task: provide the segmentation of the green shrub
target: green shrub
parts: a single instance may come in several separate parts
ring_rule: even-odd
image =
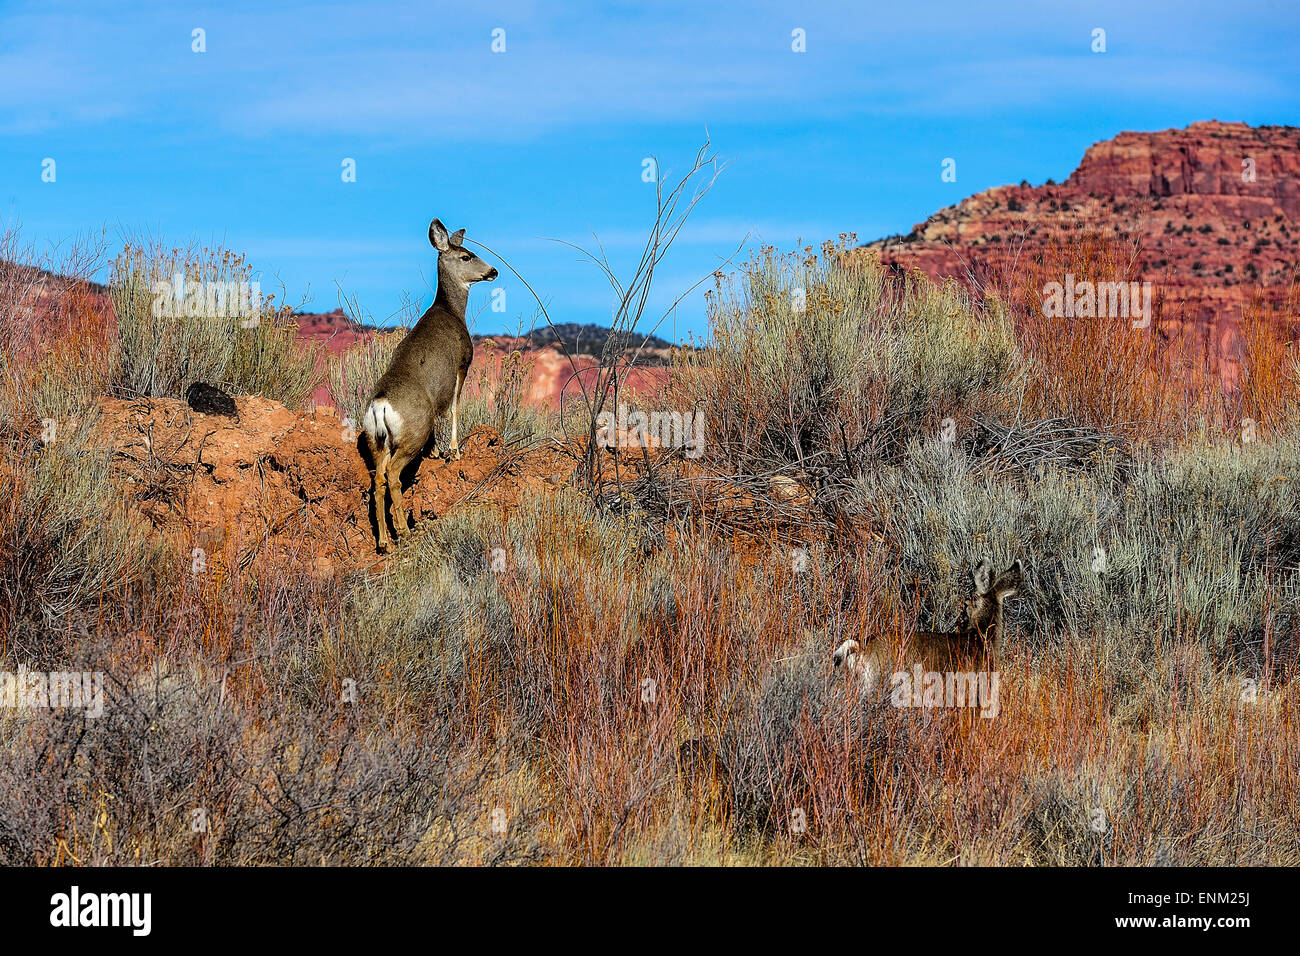
[[[682,406],[698,408],[706,415],[708,455],[750,469],[844,455],[886,428],[914,433],[975,405],[988,409],[1001,394],[1012,395],[1021,363],[1008,317],[998,307],[979,308],[955,282],[937,286],[921,275],[897,276],[873,257],[827,243],[821,257],[782,256],[769,249],[743,266],[739,292],[721,288],[710,300],[711,349],[682,353],[670,392]]]
[[[203,381],[240,394],[257,394],[299,408],[317,384],[317,346],[299,346],[287,309],[275,310],[272,295],[260,300],[253,292],[253,271],[244,258],[224,249],[166,250],[156,244],[149,247],[129,245],[114,261],[109,290],[117,317],[118,343],[113,364],[113,384],[127,395],[180,398],[191,383]]]
[[[126,505],[112,477],[109,449],[96,446],[92,438],[95,413],[83,409],[76,416],[61,420],[51,442],[26,451],[6,448],[0,467],[12,480],[12,492],[0,513],[0,588],[14,599],[0,615],[0,632],[10,628],[11,646],[19,647],[34,661],[56,652],[42,637],[46,628],[68,625],[81,612],[99,608],[110,616],[125,587],[150,574],[161,554],[160,546],[138,528],[133,528]],[[106,595],[111,597],[107,609],[103,607]]]

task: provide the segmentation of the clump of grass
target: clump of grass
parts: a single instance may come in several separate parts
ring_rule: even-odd
[[[20,321],[8,330],[0,389],[0,474],[4,486],[0,508],[0,653],[14,652],[31,661],[56,658],[64,642],[55,635],[72,627],[83,627],[88,616],[117,620],[115,602],[104,597],[120,593],[157,573],[163,552],[135,524],[112,477],[111,450],[97,440],[98,398],[111,380],[111,326],[102,301],[84,282],[16,263],[0,263],[0,294],[17,296],[2,305]],[[67,267],[74,275],[84,270],[74,262]]]
[[[1006,273],[990,292],[1006,304],[1015,322],[1017,340],[1032,368],[1023,408],[1030,418],[1062,418],[1091,428],[1118,433],[1133,442],[1168,444],[1195,424],[1188,417],[1199,407],[1203,414],[1211,391],[1209,383],[1196,375],[1186,350],[1164,343],[1158,333],[1161,321],[1169,318],[1157,277],[1141,274],[1138,242],[1125,236],[1088,231],[1048,235],[1039,251],[1008,261]],[[1047,283],[1065,284],[1067,273],[1077,283],[1149,283],[1153,284],[1152,312],[1139,320],[1130,315],[1063,316],[1043,314]]]
[[[7,596],[0,617],[0,634],[7,635],[6,645],[22,647],[31,654],[45,628],[63,625],[77,614],[99,608],[106,594],[118,593],[128,584],[145,576],[158,550],[135,529],[112,479],[108,449],[95,446],[90,436],[94,421],[88,416],[70,426],[65,424],[56,439],[25,456],[6,455],[2,465],[12,482],[0,505],[0,587]]]
[[[9,810],[0,824],[0,861],[7,865],[283,865],[503,864],[539,858],[524,813],[516,811],[509,834],[490,833],[496,774],[509,773],[510,764],[489,751],[453,746],[454,729],[447,721],[392,722],[380,712],[361,719],[340,703],[276,713],[265,721],[227,703],[222,674],[199,666],[190,670],[155,670],[123,679],[108,675],[103,717],[41,713],[30,720],[24,734],[5,734],[0,800]]]
[[[1286,291],[1280,300],[1257,293],[1245,304],[1239,330],[1242,348],[1239,382],[1240,419],[1251,418],[1257,431],[1273,431],[1290,425],[1300,412],[1300,352],[1296,345],[1294,331],[1289,329],[1289,317],[1300,314],[1300,283],[1294,283]]]
[[[546,418],[542,411],[527,401],[534,363],[517,350],[503,351],[489,339],[476,348],[475,363],[478,367],[477,379],[466,388],[460,413],[462,434],[480,423],[494,427],[508,444],[527,439],[542,433],[546,426]]]
[[[235,347],[226,372],[226,383],[231,393],[260,395],[277,401],[291,409],[301,409],[320,383],[317,355],[324,346],[299,342],[291,308],[282,307],[277,310],[269,310],[252,329],[241,328],[235,339]]]
[[[0,437],[28,428],[34,420],[64,420],[106,387],[110,317],[88,280],[100,263],[102,250],[96,241],[74,241],[62,255],[41,254],[23,239],[17,224],[0,222]]]
[[[114,356],[113,385],[127,395],[180,398],[191,383],[202,381],[241,394],[258,394],[297,409],[317,386],[317,346],[299,346],[289,307],[275,308],[273,293],[259,300],[253,295],[254,271],[245,258],[226,249],[167,249],[155,242],[150,245],[128,245],[113,263],[109,288],[117,318],[118,346]]]
[[[1033,565],[1032,580],[1011,619],[1037,622],[1031,632],[1040,640],[1064,634],[1113,632],[1151,654],[1183,641],[1202,643],[1221,659],[1258,674],[1266,667],[1294,668],[1300,618],[1300,500],[1290,477],[1300,465],[1300,449],[1293,438],[1267,445],[1199,447],[1139,459],[1130,483],[1118,483],[1105,467],[1094,473],[1049,469],[1034,482],[1002,481],[980,472],[963,452],[937,442],[913,445],[903,466],[862,483],[861,490],[877,513],[893,514],[887,536],[895,545],[902,575],[919,601],[922,627],[949,628],[965,574],[983,552],[1004,563],[1021,556]],[[908,500],[907,508],[890,512],[887,503]]]

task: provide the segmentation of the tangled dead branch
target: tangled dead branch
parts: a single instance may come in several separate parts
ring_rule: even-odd
[[[966,449],[985,471],[997,475],[1019,475],[1025,477],[1037,477],[1050,468],[1087,471],[1113,468],[1115,481],[1126,484],[1134,470],[1134,456],[1130,443],[1119,435],[1076,424],[1061,418],[1046,419],[1029,423],[1016,423],[1008,426],[978,414],[972,422]]]

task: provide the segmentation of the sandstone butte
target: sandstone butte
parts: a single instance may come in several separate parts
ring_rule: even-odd
[[[1131,274],[1113,279],[1149,281],[1163,302],[1159,315],[1164,332],[1182,329],[1221,351],[1228,348],[1245,304],[1256,294],[1277,303],[1294,287],[1300,250],[1300,128],[1208,121],[1159,132],[1125,132],[1089,147],[1077,169],[1062,183],[1008,185],[985,190],[939,211],[908,233],[867,244],[886,263],[902,269],[919,269],[936,280],[948,277],[992,287],[1049,247],[1086,233],[1111,235],[1136,249]]]

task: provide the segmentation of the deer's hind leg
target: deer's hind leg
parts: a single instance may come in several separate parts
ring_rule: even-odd
[[[388,489],[389,515],[398,538],[403,540],[410,531],[405,508],[401,482],[401,473],[414,457],[412,454],[399,451],[393,455],[388,463],[386,483]]]
[[[390,541],[387,524],[388,484],[388,466],[392,456],[385,447],[376,457],[374,472],[372,478],[372,488],[371,499],[377,531],[377,551],[382,554],[390,549]]]

